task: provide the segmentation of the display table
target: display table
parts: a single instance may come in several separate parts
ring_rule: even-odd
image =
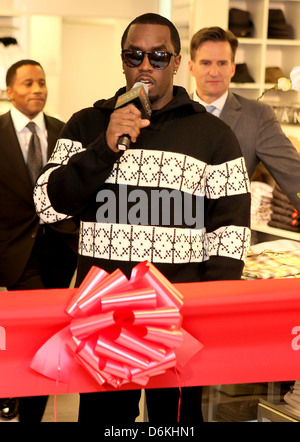
[[[258,406],[258,422],[300,422],[300,415],[294,411],[290,408],[289,408],[287,404],[283,402],[275,403],[270,402],[263,399],[260,399]]]

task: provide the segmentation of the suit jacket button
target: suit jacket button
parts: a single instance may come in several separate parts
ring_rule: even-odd
[[[31,236],[33,239],[36,238],[37,234],[37,232],[33,232],[31,235]]]

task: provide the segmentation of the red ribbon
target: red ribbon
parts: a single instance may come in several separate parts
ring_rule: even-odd
[[[36,371],[54,380],[69,383],[75,360],[101,385],[107,383],[116,388],[129,382],[133,382],[144,387],[152,376],[162,374],[172,367],[181,369],[189,359],[203,347],[181,327],[182,321],[180,310],[183,304],[183,298],[179,291],[150,263],[145,261],[133,268],[130,281],[119,269],[110,274],[97,267],[92,267],[66,308],[67,313],[73,318],[70,324],[51,337],[36,353],[30,365]]]

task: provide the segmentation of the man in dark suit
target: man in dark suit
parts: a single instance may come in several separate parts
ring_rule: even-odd
[[[237,137],[244,156],[250,179],[258,165],[261,161],[281,189],[289,198],[294,207],[300,211],[300,199],[296,196],[300,189],[300,158],[293,145],[283,132],[271,106],[255,100],[251,100],[229,91],[230,82],[235,73],[235,56],[239,41],[231,31],[226,31],[218,27],[210,27],[199,30],[191,39],[189,69],[196,81],[196,90],[191,97],[205,106],[212,105],[216,108],[211,112],[229,125]]]
[[[45,74],[40,64],[32,60],[22,60],[9,67],[6,78],[7,92],[12,104],[11,110],[0,117],[0,278],[0,286],[5,287],[9,290],[25,290],[51,288],[64,288],[69,286],[76,268],[77,254],[69,247],[73,243],[76,251],[77,234],[76,225],[67,220],[53,227],[42,223],[36,213],[33,198],[33,189],[35,182],[35,177],[30,167],[28,154],[32,133],[26,124],[34,122],[41,156],[41,167],[47,162],[55,146],[56,141],[64,123],[57,119],[46,115],[43,112],[47,97],[47,90]],[[47,397],[19,398],[19,421],[40,421],[46,405]],[[2,399],[0,403],[0,416],[8,417],[14,414],[13,406],[14,400],[7,401]],[[1,414],[1,402],[7,410]]]

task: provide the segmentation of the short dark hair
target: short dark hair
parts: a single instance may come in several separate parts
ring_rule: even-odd
[[[220,42],[227,42],[230,44],[232,52],[232,61],[236,60],[235,59],[236,51],[239,43],[237,37],[229,30],[225,30],[219,27],[215,26],[216,27],[208,27],[200,29],[199,31],[195,33],[191,40],[190,47],[190,54],[191,60],[194,60],[195,54],[196,51],[201,44],[207,41]]]
[[[9,67],[6,74],[6,86],[11,86],[13,82],[16,75],[16,72],[18,68],[23,66],[26,65],[35,65],[41,67],[42,71],[43,69],[40,63],[34,60],[28,59],[24,59],[19,61],[18,61]]]
[[[130,27],[135,24],[154,24],[166,26],[170,29],[171,41],[174,47],[175,52],[177,55],[180,54],[181,48],[181,44],[179,34],[177,29],[171,21],[164,17],[158,14],[152,13],[147,13],[137,17],[128,25],[123,34],[121,41],[121,47],[123,51]]]

